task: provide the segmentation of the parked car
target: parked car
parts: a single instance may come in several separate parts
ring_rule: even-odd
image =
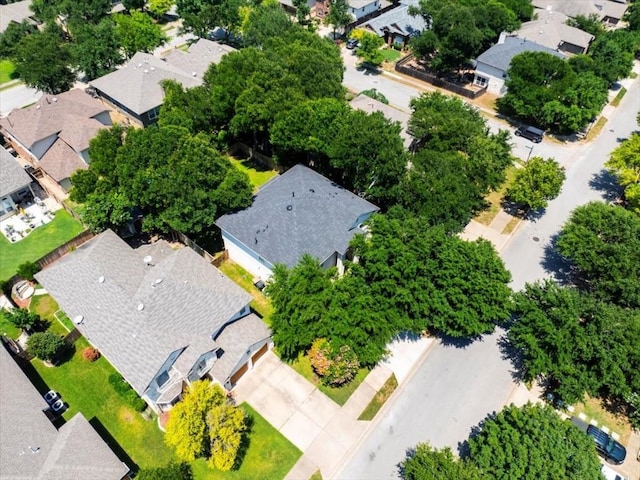
[[[601,470],[601,471],[604,476],[606,480],[629,480],[611,468],[605,465],[602,465]]]
[[[589,425],[586,433],[594,439],[597,451],[602,456],[608,461],[615,464],[622,464],[626,457],[626,448],[603,431],[593,425]]]
[[[346,43],[346,48],[351,50],[355,49],[358,45],[359,43],[357,39],[349,39]]]
[[[523,137],[528,139],[535,143],[539,143],[543,140],[544,131],[535,127],[529,126],[521,126],[515,131],[515,135]]]

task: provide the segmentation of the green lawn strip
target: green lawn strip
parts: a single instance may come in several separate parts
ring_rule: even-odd
[[[18,76],[15,71],[15,65],[11,60],[7,59],[2,59],[0,62],[0,85],[7,83],[18,78]]]
[[[43,319],[49,321],[49,330],[58,335],[65,336],[73,329],[73,325],[69,328],[59,320],[55,313],[59,311],[59,306],[55,300],[48,294],[46,295],[40,295],[32,297],[29,309],[30,311],[38,314]]]
[[[16,272],[18,267],[25,262],[37,260],[76,236],[84,230],[83,226],[64,210],[60,210],[55,213],[55,217],[50,223],[36,228],[29,235],[15,243],[11,243],[4,235],[0,233],[0,280],[6,280],[12,277]]]
[[[474,218],[477,222],[488,226],[498,213],[502,207],[501,205],[507,190],[513,181],[514,180],[517,169],[515,165],[509,165],[505,171],[505,180],[499,189],[488,194],[485,198],[488,207]]]
[[[273,311],[273,309],[270,302],[260,290],[254,286],[252,275],[237,264],[231,261],[225,261],[218,269],[253,296],[253,300],[250,305],[264,320],[268,325],[270,322],[270,317]]]
[[[229,157],[230,162],[239,170],[245,173],[249,176],[250,181],[254,188],[256,190],[270,179],[277,175],[277,171],[269,169],[258,162],[250,159],[242,160],[233,157]]]
[[[625,87],[622,87],[614,99],[612,100],[611,105],[615,107],[617,107],[620,103],[625,94],[626,94],[627,90]]]
[[[75,327],[71,320],[69,318],[66,314],[66,313],[61,310],[58,310],[54,315],[58,322],[62,324],[69,332],[73,330]]]
[[[394,373],[392,374],[363,411],[357,420],[371,421],[398,386],[397,380]]]
[[[315,385],[322,392],[339,405],[343,406],[358,387],[364,380],[370,371],[361,367],[352,381],[340,387],[330,387],[323,385],[319,378],[314,372],[309,359],[306,355],[300,355],[298,358],[289,364],[296,372]]]
[[[302,452],[290,442],[251,407],[243,402],[240,406],[245,409],[251,420],[251,427],[246,452],[238,469],[227,472],[223,472],[209,468],[203,458],[192,463],[195,480],[251,480],[255,479],[266,480],[282,480],[300,458]]]
[[[68,420],[80,411],[99,432],[116,452],[131,467],[131,460],[140,467],[151,467],[162,466],[175,459],[171,450],[164,444],[163,433],[158,429],[156,419],[146,420],[138,413],[131,409],[109,384],[108,378],[115,370],[103,356],[93,363],[82,358],[82,350],[89,345],[85,338],[81,338],[74,344],[75,352],[71,359],[56,367],[48,367],[36,358],[30,364],[35,368],[30,374],[33,383],[41,389],[52,389],[60,393],[68,408],[63,417]]]
[[[585,139],[587,141],[589,141],[597,137],[600,133],[604,127],[608,119],[606,117],[602,116],[601,116],[596,123],[588,132]]]
[[[11,323],[10,323],[5,315],[5,311],[0,309],[0,334],[5,335],[11,339],[16,340],[20,335],[21,331]]]
[[[400,52],[392,48],[386,48],[381,50],[383,54],[384,58],[384,61],[389,62],[394,62],[398,60],[401,56]]]
[[[320,471],[321,470],[317,470],[309,479],[310,480],[323,480],[322,475]]]
[[[587,417],[587,421],[596,420],[600,429],[603,425],[610,429],[610,431],[620,434],[622,444],[626,444],[631,434],[631,427],[627,418],[621,413],[616,414],[607,410],[599,399],[586,396],[584,401],[574,405],[575,410],[571,414],[576,416],[580,413],[584,413]]]

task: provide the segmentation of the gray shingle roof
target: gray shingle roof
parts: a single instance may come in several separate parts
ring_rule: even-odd
[[[477,59],[477,70],[482,71],[481,64],[488,65],[506,72],[509,68],[512,59],[517,55],[524,52],[545,52],[561,58],[566,58],[563,54],[552,49],[538,44],[531,41],[509,36],[508,35],[503,43],[496,44],[481,54]]]
[[[4,147],[0,146],[0,197],[10,194],[25,187],[31,183],[31,178],[18,163],[16,160]]]
[[[565,24],[569,17],[559,12],[548,11],[536,9],[536,19],[522,24],[520,29],[512,33],[517,37],[530,40],[541,45],[554,49],[560,48],[562,43],[569,43],[581,47],[586,51],[594,37],[590,34],[579,29]]]
[[[271,180],[258,191],[251,206],[244,210],[225,215],[215,222],[219,227],[272,264],[281,263],[293,268],[305,252],[310,254],[322,262],[335,252],[345,253],[354,234],[363,232],[358,228],[357,219],[362,215],[378,211],[377,207],[303,165],[296,165],[285,173]]]
[[[176,67],[186,73],[191,74],[195,73],[198,78],[202,78],[211,64],[212,63],[219,63],[224,55],[236,51],[235,48],[206,39],[201,38],[189,47],[187,52],[176,48],[172,50],[164,59],[167,63]]]
[[[33,16],[33,12],[30,10],[31,0],[23,0],[21,1],[4,5],[0,5],[0,32],[4,32],[11,22],[19,23]],[[35,23],[31,21],[30,23]]]
[[[78,413],[58,430],[53,425],[42,411],[47,405],[43,399],[18,366],[3,345],[0,346],[0,477],[5,478],[26,478],[40,480],[79,480],[89,478],[98,478],[106,480],[121,479],[129,470],[116,456],[92,427],[82,414]]]
[[[201,79],[186,72],[150,54],[137,52],[126,65],[115,71],[90,82],[91,85],[137,114],[141,115],[163,104],[164,94],[160,81],[171,79],[181,84],[186,88],[196,87],[202,83]]]
[[[535,8],[555,12],[560,12],[570,17],[575,17],[579,15],[589,16],[591,14],[595,14],[601,19],[608,16],[617,19],[621,19],[629,5],[624,2],[606,0],[533,0],[532,3]]]
[[[427,28],[424,19],[419,15],[415,16],[409,15],[409,8],[414,2],[407,1],[401,4],[397,7],[377,17],[362,24],[362,27],[368,27],[379,35],[384,35],[385,31],[396,33],[406,36],[413,36],[417,35]]]
[[[400,134],[403,140],[405,148],[409,148],[414,139],[407,131],[408,126],[408,122],[410,118],[409,114],[389,105],[385,104],[366,95],[360,94],[352,100],[350,102],[351,107],[369,113],[377,111],[382,113],[387,119],[400,123],[402,128]]]
[[[198,349],[213,350],[216,345],[209,336],[249,303],[252,297],[189,248],[184,248],[174,251],[168,243],[161,241],[151,248],[133,250],[112,231],[108,230],[37,274],[38,281],[50,292],[70,318],[83,315],[83,323],[77,327],[89,339],[141,395],[171,352],[193,344]],[[146,265],[142,258],[152,253],[151,265]],[[188,352],[194,359],[203,352]]]

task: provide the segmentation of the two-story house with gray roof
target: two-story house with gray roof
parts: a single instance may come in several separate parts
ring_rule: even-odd
[[[37,274],[37,279],[58,302],[80,331],[112,364],[144,400],[157,412],[168,410],[179,400],[186,385],[200,379],[210,379],[230,390],[239,379],[270,346],[270,332],[262,320],[249,310],[251,296],[187,246],[176,250],[163,240],[133,250],[112,231],[108,230]]]
[[[215,222],[222,232],[225,248],[230,258],[256,277],[266,281],[272,274],[274,266],[279,263],[293,268],[304,254],[309,254],[319,260],[324,268],[336,267],[340,270],[348,252],[350,242],[354,235],[364,232],[361,226],[374,212],[378,211],[378,207],[354,194],[314,171],[302,165],[297,165],[265,184],[257,193],[251,206],[243,210],[222,216]]]
[[[58,480],[85,480],[91,478],[105,480],[120,480],[129,473],[129,467],[120,460],[81,413],[78,413],[57,429],[44,412],[49,407],[2,343],[0,352],[0,479]]]

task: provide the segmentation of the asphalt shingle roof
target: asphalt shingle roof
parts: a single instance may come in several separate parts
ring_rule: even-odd
[[[366,22],[360,26],[369,28],[381,36],[387,31],[407,36],[413,36],[417,35],[427,28],[426,23],[421,15],[413,16],[409,14],[409,7],[418,4],[418,0],[404,0],[395,8],[382,14],[377,17]]]
[[[174,250],[163,240],[152,247],[133,250],[112,231],[107,230],[97,237],[38,273],[38,281],[50,292],[71,319],[81,314],[84,320],[78,327],[85,337],[100,350],[138,393],[142,394],[171,352],[187,347],[188,355],[195,360],[200,354],[217,347],[211,335],[248,304],[252,297],[189,248]],[[148,254],[153,258],[148,266],[144,259]]]
[[[356,222],[360,216],[377,211],[377,207],[303,165],[296,165],[285,173],[271,180],[258,191],[251,206],[241,211],[222,216],[215,222],[219,227],[272,264],[280,263],[290,267],[295,266],[303,254],[307,253],[323,262],[335,252],[345,253],[354,234],[363,233]]]
[[[31,178],[18,163],[16,160],[4,147],[0,146],[0,197],[10,194],[25,187],[31,183]]]
[[[18,2],[8,4],[0,5],[0,32],[4,32],[11,22],[21,23],[24,20],[29,19],[34,13],[30,10],[31,0],[23,0]]]
[[[83,480],[87,478],[99,478],[105,480],[119,480],[128,472],[128,468],[122,463],[81,413],[77,414],[57,430],[42,411],[48,406],[4,346],[0,344],[0,428],[0,477],[8,479],[12,478],[44,480]]]
[[[621,19],[629,5],[627,3],[607,0],[533,0],[532,3],[535,8],[555,12],[560,12],[570,17],[575,17],[579,15],[589,16],[591,14],[595,14],[601,19],[608,16],[617,19]]]
[[[195,73],[198,78],[202,78],[212,63],[219,63],[224,55],[228,53],[235,52],[235,48],[206,39],[201,38],[190,46],[186,52],[179,49],[173,49],[164,59],[167,63],[176,67],[186,73],[191,74]]]
[[[581,47],[586,51],[594,37],[590,34],[579,29],[565,24],[569,17],[559,12],[536,9],[536,19],[522,24],[520,29],[512,33],[517,37],[530,40],[541,45],[554,49],[560,48],[562,43],[566,42]]]
[[[565,55],[557,51],[531,41],[509,36],[508,35],[503,43],[496,44],[481,54],[477,59],[478,66],[477,69],[481,71],[481,64],[488,65],[501,70],[505,72],[509,69],[512,59],[517,55],[524,52],[545,52],[565,59]]]

